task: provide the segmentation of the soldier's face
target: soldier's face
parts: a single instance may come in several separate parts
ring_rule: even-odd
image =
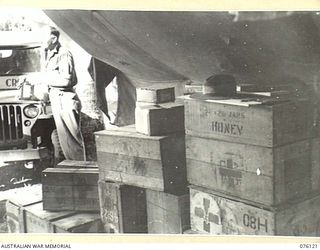
[[[47,41],[47,48],[50,50],[54,49],[55,46],[57,42],[57,37],[51,34],[50,35]]]

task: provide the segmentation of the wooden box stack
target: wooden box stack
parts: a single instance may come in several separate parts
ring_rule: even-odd
[[[99,233],[104,232],[103,229],[99,212],[94,212],[90,213],[86,212],[78,212],[69,210],[59,211],[49,211],[43,209],[42,194],[42,186],[40,185],[34,187],[27,187],[19,189],[19,193],[10,197],[6,204],[6,217],[9,233]]]
[[[6,217],[8,232],[11,233],[25,233],[24,212],[24,207],[40,202],[42,200],[41,185],[35,185],[35,186],[23,188],[19,188],[19,193],[12,194],[10,198],[6,203]]]
[[[136,121],[135,126],[129,126],[100,131],[95,133],[99,171],[100,208],[102,220],[107,230],[123,233],[128,232],[142,232],[159,233],[180,233],[189,228],[189,214],[184,211],[190,207],[187,203],[189,202],[187,184],[185,149],[184,120],[184,105],[174,103],[175,97],[173,88],[166,88],[150,87],[137,89],[137,102],[135,115]],[[129,200],[127,192],[140,201],[139,207],[134,200]],[[131,208],[134,212],[130,216],[126,215]],[[141,216],[143,210],[145,217]]]
[[[193,232],[217,234],[258,234],[281,235],[315,235],[316,226],[313,222],[311,228],[304,232],[289,227],[299,227],[302,220],[312,221],[312,217],[317,220],[320,216],[315,210],[320,198],[315,194],[319,187],[319,138],[312,138],[312,120],[310,116],[310,102],[303,98],[288,98],[280,100],[270,97],[259,97],[239,95],[229,99],[199,94],[195,94],[184,98],[185,104],[187,177],[190,184],[191,220],[191,228]],[[289,209],[289,204],[294,204],[297,209]],[[308,211],[308,215],[303,215],[303,211]]]

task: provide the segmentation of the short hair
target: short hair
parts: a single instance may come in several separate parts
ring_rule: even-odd
[[[56,28],[54,27],[50,27],[50,34],[56,36],[58,39],[60,35],[60,31]]]

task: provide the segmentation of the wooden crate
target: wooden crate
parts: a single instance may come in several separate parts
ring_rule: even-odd
[[[119,182],[130,185],[175,194],[182,194],[186,192],[187,188],[185,158],[185,138],[184,134],[173,134],[165,136],[147,136],[136,132],[134,126],[128,126],[115,129],[113,129],[96,132],[97,158],[99,169],[99,178],[102,180]]]
[[[232,195],[236,197],[267,205],[276,205],[309,193],[312,189],[312,180],[319,176],[319,167],[311,166],[311,140],[305,140],[283,146],[272,148],[221,141],[196,137],[187,135],[186,140],[187,170],[188,179],[189,183]],[[313,184],[316,185],[316,179]]]
[[[210,190],[194,186],[190,186],[190,204],[191,218],[191,229],[199,232],[203,234],[230,235],[234,234],[239,235],[271,235],[294,236],[320,236],[320,212],[319,214],[320,199],[319,195],[313,196],[285,204],[287,206],[267,207],[259,207],[252,203],[245,203],[241,200],[230,199],[230,197],[224,196]]]
[[[148,225],[148,233],[155,234],[182,234],[185,230],[190,229],[190,199],[189,194],[180,195],[180,196],[165,193],[160,191],[146,190],[147,207]]]
[[[56,212],[48,211],[43,209],[43,204],[44,203],[41,202],[34,204],[25,207],[24,210],[24,218],[25,232],[28,233],[52,233],[54,232],[54,228],[52,224],[54,221],[68,217],[75,214],[77,212],[71,211],[62,211]]]
[[[148,105],[136,106],[135,113],[135,123],[136,131],[140,133],[145,134],[150,136],[165,135],[178,132],[184,132],[184,106],[180,104],[172,103],[165,103],[167,104],[155,105]]]
[[[6,203],[6,218],[8,230],[9,233],[24,233],[25,231],[24,209],[26,206],[41,202],[42,198],[41,185],[37,185],[29,187],[23,188],[19,188],[19,193],[14,193]]]
[[[230,99],[223,99],[216,97],[210,97],[198,94],[193,95],[185,98],[185,120],[186,134],[202,137],[228,141],[233,142],[271,147],[282,145],[305,139],[310,137],[312,130],[312,121],[310,111],[310,104],[308,100],[282,101],[271,101],[267,97]]]
[[[102,224],[99,213],[79,213],[72,215],[52,222],[54,233],[100,233],[104,232]]]
[[[97,186],[99,172],[97,168],[84,168],[80,169],[74,168],[48,168],[42,172],[43,194],[43,206],[45,210],[56,211],[72,210],[79,211],[99,211],[99,207],[98,184]]]
[[[81,161],[69,160],[65,160],[57,164],[56,168],[90,168],[97,169],[98,167],[96,162],[92,161]]]
[[[173,102],[175,99],[175,88],[173,87],[163,87],[163,86],[159,84],[159,85],[137,88],[137,102],[142,102],[158,104],[159,103]]]
[[[110,182],[103,181],[99,181],[100,210],[102,223],[103,223],[105,232],[112,233],[147,233],[147,218],[146,197],[145,190],[141,188]]]

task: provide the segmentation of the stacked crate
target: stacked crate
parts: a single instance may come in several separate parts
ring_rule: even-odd
[[[320,214],[318,210],[320,203],[320,196],[315,193],[319,188],[319,139],[311,137],[312,120],[310,116],[310,104],[308,100],[303,98],[280,99],[269,97],[258,97],[239,95],[229,98],[216,97],[208,95],[195,94],[185,98],[186,141],[187,173],[190,184],[191,222],[192,232],[216,234],[299,235],[318,235],[320,231]]]
[[[98,181],[98,170],[97,165],[93,162],[87,162],[66,160],[58,164],[57,168],[48,168],[42,172],[42,184],[40,189],[31,196],[27,195],[27,201],[24,203],[22,197],[11,199],[7,202],[7,221],[9,225],[13,225],[11,232],[30,233],[96,233],[103,232],[99,212],[99,200],[97,183]],[[35,201],[29,198],[34,196],[38,198]]]
[[[107,231],[125,233],[135,233],[140,232],[147,233],[181,233],[189,227],[189,196],[187,186],[185,155],[184,117],[184,105],[174,103],[175,99],[174,88],[166,88],[150,87],[137,89],[137,100],[135,114],[136,126],[128,126],[96,132],[96,140],[100,182],[99,184],[101,217]]]
[[[95,212],[78,211],[63,209],[56,211],[44,210],[43,199],[42,185],[39,184],[34,186],[21,188],[16,193],[11,195],[9,200],[6,203],[6,219],[8,231],[10,233],[96,233],[103,232],[102,225],[99,213]]]

